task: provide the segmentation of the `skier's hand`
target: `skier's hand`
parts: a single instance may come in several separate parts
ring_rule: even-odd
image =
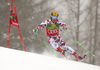
[[[38,29],[36,27],[34,30],[33,28],[33,33],[37,33],[38,31]]]
[[[63,29],[66,30],[67,30],[67,26],[64,26]]]

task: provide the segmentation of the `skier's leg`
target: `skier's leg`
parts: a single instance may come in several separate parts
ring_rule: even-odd
[[[58,39],[56,39],[56,43],[57,41],[58,43],[63,49],[67,51],[71,54],[75,56],[76,58],[80,59],[82,57],[78,55],[71,47],[67,46],[67,44],[63,41],[59,35],[58,34]]]
[[[59,47],[58,43],[56,43],[54,39],[50,37],[47,37],[48,43],[52,45],[53,48],[59,52],[63,53],[61,54],[64,55],[63,50]]]

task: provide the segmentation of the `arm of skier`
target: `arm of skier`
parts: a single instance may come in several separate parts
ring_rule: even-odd
[[[38,30],[43,29],[46,25],[47,27],[47,21],[42,22],[38,27],[36,27]]]
[[[60,26],[67,30],[68,28],[64,22],[60,20],[59,23]]]
[[[37,33],[40,29],[43,29],[46,25],[47,27],[47,21],[43,21],[45,22],[42,22],[39,26],[34,29],[32,30]]]

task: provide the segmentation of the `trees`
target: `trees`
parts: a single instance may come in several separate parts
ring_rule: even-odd
[[[98,31],[97,33],[98,29],[98,13],[99,15],[98,11],[99,7],[98,4],[99,6],[99,2],[100,1],[96,0],[95,4],[96,6],[96,7],[95,11],[96,9],[95,14],[95,19],[94,32],[94,43],[93,48],[94,46],[93,51],[93,53],[96,54],[97,46],[97,41]],[[94,59],[93,57],[92,64],[95,64],[96,60],[96,56]]]
[[[100,3],[99,0],[94,0],[96,1],[92,0],[88,0],[87,2],[82,2],[82,0],[66,0],[68,8],[68,12],[69,10],[68,14],[72,14],[69,16],[70,22],[69,20],[70,24],[69,23],[70,27],[70,31],[74,32],[73,31],[75,32],[71,34],[72,36],[84,46],[88,49],[94,54],[97,56],[95,57],[94,57],[82,48],[80,48],[80,47],[77,43],[76,46],[77,47],[76,50],[82,54],[82,51],[84,52],[83,54],[86,54],[90,56],[87,56],[87,60],[84,61],[87,62],[91,64],[96,64],[96,63],[100,64],[100,63],[97,62],[100,61],[96,59],[99,58],[98,51],[100,50],[98,46],[99,46],[98,44],[100,41],[98,40],[99,38],[99,33],[98,29],[99,31],[99,25],[100,27],[99,22],[99,10],[100,12],[99,7]],[[72,17],[70,16],[75,15]],[[76,35],[73,34],[75,33]]]

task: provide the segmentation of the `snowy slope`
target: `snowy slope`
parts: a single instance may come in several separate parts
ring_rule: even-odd
[[[27,52],[15,50],[6,48],[0,47],[0,70],[100,70],[100,67],[98,66],[91,65],[83,63],[72,61],[61,59],[55,57],[51,57],[37,54]]]

